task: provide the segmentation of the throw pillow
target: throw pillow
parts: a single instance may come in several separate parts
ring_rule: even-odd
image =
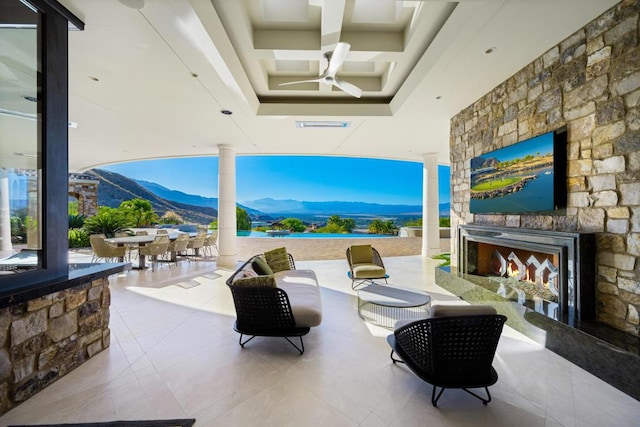
[[[371,245],[355,245],[351,247],[351,264],[373,263],[373,253]]]
[[[262,275],[264,276],[249,277],[245,277],[234,281],[232,286],[247,287],[267,287],[276,288],[277,284],[275,278],[271,275]]]
[[[286,248],[282,247],[265,252],[264,255],[267,263],[273,272],[277,272],[289,270],[291,269],[288,254]]]
[[[258,256],[259,257],[255,257],[251,264],[254,271],[259,275],[270,275],[274,273],[267,263],[263,258]]]

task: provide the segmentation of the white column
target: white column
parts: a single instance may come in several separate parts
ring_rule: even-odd
[[[7,256],[12,254],[11,228],[10,219],[10,208],[9,185],[9,180],[5,170],[0,168],[0,253]]]
[[[422,240],[422,249],[421,253],[423,257],[432,256],[440,253],[439,220],[438,181],[438,166],[437,155],[433,153],[423,154],[423,217]]]
[[[218,250],[217,267],[235,268],[238,260],[236,225],[236,182],[235,151],[233,147],[229,145],[218,145],[219,155],[218,198]]]

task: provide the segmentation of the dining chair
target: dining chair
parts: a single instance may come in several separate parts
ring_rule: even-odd
[[[178,256],[182,256],[187,249],[188,244],[190,240],[189,234],[185,233],[180,233],[175,240],[170,242],[165,256],[170,260],[174,260],[177,266]]]
[[[211,253],[210,254],[213,259],[213,248],[215,248],[217,252],[218,251],[217,244],[218,230],[213,230],[211,233],[206,236],[203,246],[203,252],[205,260],[207,257],[207,253]]]
[[[198,230],[195,237],[189,240],[187,248],[187,256],[189,256],[189,249],[193,250],[193,256],[196,257],[199,255],[199,250],[203,247],[205,240],[207,236],[207,230]]]
[[[158,257],[166,253],[170,242],[168,235],[157,235],[151,243],[139,247],[139,252],[140,256],[147,256],[151,258],[152,272],[155,271],[155,267],[158,261]]]
[[[96,234],[90,236],[90,244],[94,253],[92,258],[92,262],[96,262],[100,259],[102,259],[106,262],[116,262],[125,258],[127,248],[110,245],[105,240],[104,234]]]

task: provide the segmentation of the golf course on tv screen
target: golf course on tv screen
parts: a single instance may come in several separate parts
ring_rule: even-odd
[[[559,159],[554,156],[554,147],[558,146],[555,132],[550,132],[471,159],[471,188],[470,211],[474,213],[521,213],[545,211],[551,211],[558,208],[558,179],[564,180],[564,177],[555,176],[561,170],[556,163]]]

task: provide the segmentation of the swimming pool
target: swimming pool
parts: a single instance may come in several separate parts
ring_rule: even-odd
[[[266,232],[250,231],[237,231],[237,237],[252,237],[275,238],[347,238],[386,238],[397,237],[392,235],[380,234],[352,233],[350,234],[330,233],[293,233],[283,236],[269,236]]]

